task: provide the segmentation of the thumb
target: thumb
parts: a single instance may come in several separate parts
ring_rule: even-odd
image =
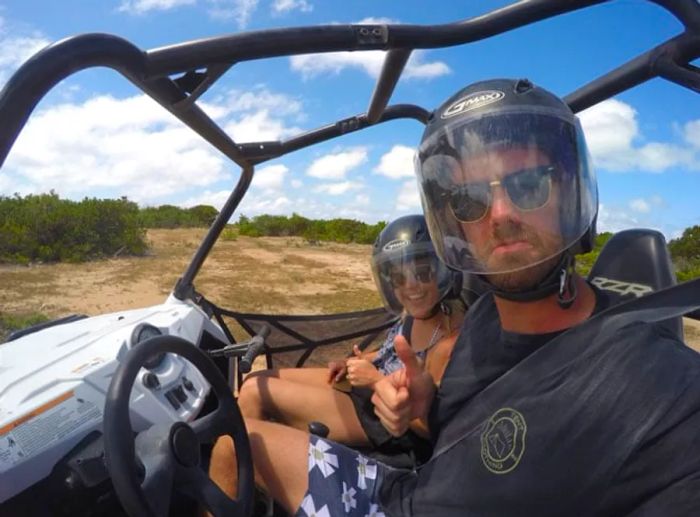
[[[423,367],[416,355],[404,336],[397,336],[394,341],[394,347],[399,358],[405,366],[407,381],[419,375],[423,371]]]
[[[353,352],[356,357],[360,357],[362,356],[362,352],[357,344],[356,343],[353,347]]]

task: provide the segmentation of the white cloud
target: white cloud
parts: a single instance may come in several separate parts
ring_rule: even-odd
[[[324,156],[315,160],[307,170],[307,175],[313,177],[321,179],[338,180],[344,178],[347,172],[359,166],[367,161],[367,150],[363,147],[360,147]]]
[[[253,216],[263,214],[284,214],[289,212],[292,203],[288,198],[283,195],[279,195],[270,197],[250,196],[244,198],[241,203],[232,216],[232,221],[237,221],[240,215]],[[182,206],[189,207],[204,204],[213,206],[219,210],[221,209],[231,193],[228,189],[215,192],[206,191],[200,195],[188,199],[182,203]]]
[[[615,233],[622,230],[632,228],[636,228],[640,227],[639,219],[626,211],[614,207],[610,208],[602,203],[599,206],[597,225],[598,232],[610,232]]]
[[[685,124],[683,129],[684,137],[685,141],[696,149],[700,149],[700,120],[695,120]]]
[[[288,127],[283,120],[273,117],[268,110],[264,109],[257,112],[245,115],[239,120],[224,125],[224,130],[238,143],[277,140],[300,132],[301,130],[296,127]]]
[[[364,194],[358,194],[355,198],[355,205],[358,206],[369,206],[370,202],[370,199],[368,195]]]
[[[239,28],[242,29],[248,25],[253,14],[257,7],[259,0],[204,0],[201,2],[207,6],[206,10],[209,16],[214,19],[224,21],[235,20]],[[197,0],[122,0],[117,10],[132,15],[141,15],[153,11],[166,11],[186,5],[193,5],[197,3]]]
[[[149,202],[195,189],[209,187],[222,180],[229,180],[236,169],[225,157],[144,94],[123,99],[106,96],[95,97],[82,103],[63,103],[35,113],[21,133],[8,158],[2,173],[11,179],[0,182],[0,194],[44,192],[54,188],[60,195],[75,198],[87,195],[114,197],[125,195],[139,202]],[[265,111],[232,114],[221,122],[234,132],[234,136],[247,135],[253,139],[275,139],[297,130],[288,128],[283,119],[274,117]],[[260,169],[254,185],[268,189],[278,188],[286,173],[286,167],[277,165]],[[213,109],[221,114],[231,110],[214,103]]]
[[[208,7],[208,14],[215,19],[224,21],[231,20],[235,20],[239,28],[242,29],[248,25],[253,14],[257,7],[259,0],[207,0]]]
[[[202,108],[215,120],[223,125],[224,130],[238,143],[257,141],[276,140],[297,134],[303,131],[297,126],[288,126],[284,118],[291,118],[298,121],[304,117],[301,101],[293,97],[271,91],[263,87],[259,87],[251,91],[232,90],[218,97],[211,102],[201,104]],[[233,115],[239,116],[234,120],[229,119]]]
[[[682,165],[694,168],[698,166],[695,150],[680,145],[658,142],[637,143],[643,140],[639,130],[636,110],[626,103],[612,99],[603,102],[584,111],[579,116],[596,166],[611,171],[623,171],[638,170],[652,172],[662,172],[672,167]],[[696,135],[695,130],[700,134],[700,130],[691,123],[686,125],[686,140],[691,141],[700,141],[700,136]]]
[[[411,180],[403,183],[399,191],[396,203],[396,209],[399,211],[403,211],[417,208],[421,208],[420,198],[418,190],[417,181],[415,180]]]
[[[0,16],[0,85],[3,85],[14,71],[30,57],[49,44],[50,42],[43,34],[37,31],[28,32],[22,31],[15,33],[13,29]]]
[[[270,197],[248,196],[242,201],[240,206],[236,211],[237,214],[243,214],[250,216],[264,214],[279,215],[288,214],[293,204],[290,199],[283,195],[275,197]]]
[[[0,195],[11,196],[15,194],[15,193],[23,196],[34,193],[36,189],[31,185],[25,184],[14,181],[15,180],[1,170],[0,171]]]
[[[300,188],[303,186],[303,182],[301,180],[295,179],[291,181],[291,186],[296,189]]]
[[[199,205],[208,205],[213,206],[220,211],[232,192],[228,190],[223,190],[215,192],[206,190],[199,195],[189,198],[182,202],[180,206],[187,207],[191,207]]]
[[[228,112],[243,112],[258,111],[265,109],[279,116],[285,115],[299,115],[302,111],[302,104],[300,100],[290,96],[270,91],[264,87],[258,87],[251,91],[232,90],[220,98],[218,104],[225,107]]]
[[[363,188],[363,183],[358,182],[346,181],[346,182],[326,184],[318,185],[312,190],[317,193],[324,193],[335,196],[337,195],[341,195],[353,190],[357,190]]]
[[[659,196],[652,196],[651,198],[634,200],[627,205],[627,208],[613,205],[609,206],[602,204],[599,207],[597,226],[598,232],[610,232],[615,233],[623,230],[637,228],[647,228],[654,229],[663,233],[667,239],[672,238],[677,233],[678,229],[676,225],[665,223],[655,213],[655,208],[663,206],[664,202]]]
[[[122,1],[118,8],[118,12],[124,12],[129,14],[140,15],[150,11],[165,11],[184,5],[191,5],[197,2],[195,0],[122,0]]]
[[[653,208],[659,208],[665,206],[664,200],[659,196],[652,196],[647,199],[642,198],[638,198],[631,200],[628,204],[629,208],[636,212],[644,214],[650,213]]]
[[[377,173],[392,179],[398,179],[414,176],[414,169],[413,160],[415,149],[401,145],[394,145],[390,151],[382,156],[379,164],[373,171]]]
[[[641,198],[630,201],[629,206],[634,211],[642,213],[649,213],[651,210],[651,206],[648,201]]]
[[[324,74],[338,74],[343,70],[349,68],[361,69],[371,77],[376,79],[379,75],[385,58],[385,51],[367,51],[363,52],[334,52],[328,53],[292,56],[290,60],[292,70],[300,73],[305,80]],[[438,61],[425,62],[425,51],[413,51],[402,76],[407,79],[418,78],[429,79],[445,75],[452,72],[446,63]]]
[[[304,0],[275,0],[272,5],[272,10],[276,13],[280,13],[289,12],[297,10],[303,12],[310,12],[313,10],[313,6],[308,1]]]
[[[277,164],[264,167],[256,170],[252,182],[252,187],[270,190],[278,190],[283,188],[285,175],[290,171],[287,167],[281,164]]]

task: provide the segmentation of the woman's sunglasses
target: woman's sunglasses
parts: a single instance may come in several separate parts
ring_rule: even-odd
[[[500,184],[507,194],[511,202],[521,211],[535,210],[543,207],[548,203],[551,193],[552,177],[555,167],[551,165],[546,165],[524,169],[508,175],[500,180],[468,183],[457,186],[448,194],[448,200],[451,211],[458,220],[465,223],[474,223],[485,217],[492,202],[492,188]]]
[[[394,269],[389,271],[386,277],[394,288],[398,288],[404,286],[408,280],[409,274],[417,281],[423,283],[429,283],[433,281],[435,277],[434,273],[435,273],[433,266],[430,264],[423,264],[419,265],[415,265],[408,270],[412,272],[407,274],[406,270],[400,269]]]

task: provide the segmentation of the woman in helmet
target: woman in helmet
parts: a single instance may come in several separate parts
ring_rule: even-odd
[[[273,420],[304,430],[310,422],[318,420],[329,426],[329,438],[356,447],[370,447],[394,464],[411,465],[426,459],[430,452],[426,429],[413,429],[398,439],[388,434],[375,415],[371,401],[373,383],[403,366],[394,351],[394,339],[401,334],[411,344],[437,383],[442,376],[464,316],[465,306],[460,297],[462,285],[462,275],[449,270],[437,259],[423,215],[412,215],[399,218],[385,227],[374,244],[371,262],[373,275],[385,307],[402,318],[390,330],[385,341],[377,352],[363,354],[356,347],[354,357],[330,363],[328,368],[312,368],[269,370],[252,373],[242,385],[238,402],[244,417]],[[344,376],[352,387],[347,390],[335,389]]]

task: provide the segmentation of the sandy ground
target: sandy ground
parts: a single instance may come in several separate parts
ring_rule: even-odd
[[[69,313],[95,314],[151,305],[163,302],[184,270],[204,234],[202,230],[156,230],[148,233],[152,248],[148,256],[139,258],[117,258],[82,264],[71,264],[16,266],[0,266],[0,311],[10,313],[42,312],[54,318]],[[323,305],[300,300],[290,310],[283,300],[274,301],[274,293],[283,293],[288,297],[300,297],[334,293],[334,289],[341,285],[341,295],[353,291],[362,293],[374,291],[374,286],[367,261],[369,246],[335,245],[309,246],[300,239],[265,238],[255,239],[240,238],[216,246],[195,280],[197,289],[222,306],[243,310],[251,309],[249,301],[263,293],[271,295],[267,309],[280,312],[316,313],[324,309]],[[379,298],[370,296],[361,308],[379,305]]]
[[[306,314],[316,314],[359,310],[379,306],[380,302],[375,290],[368,261],[370,246],[327,244],[312,246],[298,238],[239,238],[235,241],[218,242],[195,280],[196,289],[220,306],[240,311]],[[0,312],[12,314],[28,314],[39,312],[54,318],[75,313],[91,315],[157,304],[165,299],[186,267],[204,235],[204,230],[150,230],[151,253],[143,258],[117,258],[82,264],[72,264],[17,266],[0,266]],[[686,342],[700,352],[700,322],[685,319]]]

